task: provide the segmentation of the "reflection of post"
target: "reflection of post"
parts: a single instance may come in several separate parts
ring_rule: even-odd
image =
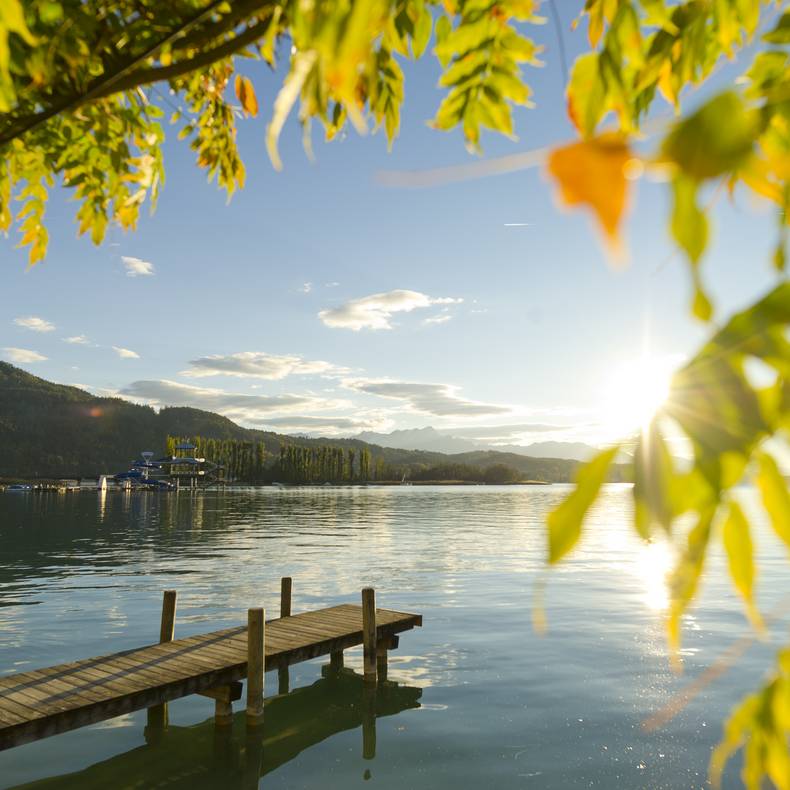
[[[260,608],[252,608],[248,610],[247,654],[247,700],[246,719],[248,727],[258,727],[263,721],[264,669],[265,665],[264,652],[264,610]]]
[[[383,639],[377,642],[376,653],[376,664],[378,682],[387,681],[388,647],[388,641]]]
[[[376,694],[376,686],[369,683],[364,683],[362,693],[362,728],[363,742],[362,751],[364,760],[371,760],[375,758],[376,746],[376,716],[375,712]]]
[[[166,590],[163,595],[163,600],[160,627],[160,644],[172,641],[174,637],[174,632],[177,598],[177,592],[173,590]],[[158,734],[168,726],[168,712],[166,703],[148,708],[147,713],[147,739],[155,739]]]
[[[255,790],[259,787],[261,776],[261,767],[263,752],[263,739],[260,730],[252,728],[248,728],[246,736],[245,747],[245,755],[243,783],[243,790]]]
[[[376,617],[375,594],[373,588],[363,588],[362,593],[362,616],[364,681],[376,683]]]

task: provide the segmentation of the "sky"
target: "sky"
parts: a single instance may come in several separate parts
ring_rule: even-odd
[[[562,211],[541,167],[418,188],[394,187],[388,173],[418,173],[480,161],[465,150],[460,132],[436,132],[426,125],[441,100],[436,60],[404,64],[406,91],[400,135],[390,153],[383,133],[360,136],[352,129],[328,145],[314,129],[314,163],[304,153],[298,124],[291,118],[280,140],[284,171],[275,173],[265,151],[265,126],[282,77],[260,62],[244,66],[256,85],[262,115],[240,122],[239,145],[247,170],[247,186],[230,200],[196,168],[191,150],[170,131],[165,148],[167,180],[155,214],[143,217],[136,233],[111,230],[100,247],[76,235],[75,206],[65,189],[54,193],[48,212],[50,243],[47,260],[30,268],[13,235],[0,241],[4,277],[0,289],[0,357],[46,379],[158,406],[187,405],[219,412],[244,425],[283,432],[333,436],[431,426],[500,443],[579,440],[597,444],[613,441],[667,375],[702,342],[709,330],[689,316],[690,284],[685,262],[675,252],[667,233],[667,185],[642,181],[625,227],[630,256],[626,266],[613,268],[587,215]],[[772,286],[770,256],[775,221],[768,209],[740,197],[718,201],[713,212],[714,241],[702,267],[721,319]],[[564,78],[555,27],[529,28],[544,47],[544,68],[524,68],[537,107],[516,109],[517,140],[484,134],[484,161],[570,141],[575,137],[565,113]],[[562,2],[561,27],[569,61],[585,47],[584,29],[571,30],[571,3]],[[723,67],[707,91],[726,86],[738,64]],[[707,94],[688,96],[689,108]]]

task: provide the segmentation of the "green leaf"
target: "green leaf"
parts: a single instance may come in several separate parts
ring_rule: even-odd
[[[548,516],[549,562],[554,565],[575,546],[581,535],[582,524],[590,508],[596,499],[602,486],[606,480],[610,468],[620,448],[618,444],[602,452],[590,461],[581,466],[578,473],[575,490]]]
[[[747,110],[741,98],[733,92],[726,92],[716,96],[685,120],[680,122],[664,141],[662,151],[664,157],[675,164],[681,171],[692,179],[700,181],[733,172],[743,164],[752,151],[758,130],[758,118],[755,114]]]
[[[667,626],[669,641],[672,651],[676,654],[680,644],[680,625],[682,616],[696,593],[704,564],[716,506],[701,509],[696,525],[688,533],[685,548],[669,579],[670,605]]]
[[[774,29],[763,36],[763,40],[770,43],[777,44],[790,44],[790,10],[782,15]]]
[[[414,57],[417,58],[421,57],[429,43],[433,27],[433,22],[431,12],[429,6],[424,6],[416,22],[412,39],[412,48]]]
[[[754,582],[755,578],[754,551],[749,524],[739,504],[734,500],[729,503],[729,510],[722,529],[722,538],[727,557],[730,575],[736,589],[744,600],[750,620],[756,625],[761,622],[754,604]]]
[[[709,232],[707,217],[697,204],[697,182],[683,174],[678,174],[672,182],[673,202],[670,228],[673,237],[687,255],[692,264],[696,264],[700,259],[707,245]]]
[[[601,77],[598,62],[598,56],[594,53],[587,53],[577,58],[573,66],[567,90],[568,113],[576,128],[585,136],[593,135],[598,124],[606,112],[606,89]]]
[[[786,546],[790,547],[790,493],[788,493],[787,483],[781,474],[775,461],[772,456],[762,452],[759,457],[759,469],[756,482],[761,493],[763,504],[769,516],[773,530]]]
[[[449,17],[443,14],[439,18],[436,23],[435,30],[436,47],[435,52],[442,66],[446,68],[452,58],[452,54],[446,49],[445,43],[452,29],[452,24]]]
[[[642,538],[648,539],[655,523],[669,533],[675,513],[672,491],[674,471],[671,455],[658,428],[657,421],[653,420],[648,429],[641,434],[634,453],[634,479],[633,494],[635,507],[634,522],[637,531]]]

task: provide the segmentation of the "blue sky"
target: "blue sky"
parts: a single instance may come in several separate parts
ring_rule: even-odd
[[[380,183],[381,171],[417,171],[472,162],[459,134],[435,132],[426,126],[441,99],[438,63],[428,58],[406,66],[406,99],[399,138],[390,154],[383,133],[361,137],[353,131],[327,145],[314,130],[315,163],[304,156],[298,124],[290,120],[280,141],[284,172],[273,171],[264,148],[265,126],[282,74],[271,75],[264,64],[247,65],[262,107],[261,117],[242,122],[238,138],[247,169],[247,187],[230,201],[194,165],[192,152],[171,133],[165,150],[167,181],[157,212],[130,235],[113,230],[100,248],[76,237],[75,206],[64,192],[54,195],[49,212],[51,237],[48,259],[30,270],[13,237],[2,241],[4,269],[0,313],[0,356],[42,377],[157,404],[192,405],[222,412],[243,424],[289,432],[337,434],[426,426],[475,429],[491,425],[490,438],[525,443],[547,438],[600,442],[612,438],[622,394],[611,401],[609,381],[647,347],[659,361],[690,354],[707,331],[688,316],[689,284],[684,264],[668,240],[666,185],[642,183],[626,229],[632,260],[621,272],[611,269],[587,216],[560,211],[541,168],[420,189],[397,189]],[[721,199],[714,210],[715,241],[703,265],[721,317],[771,286],[772,214],[740,197],[735,206]],[[516,110],[518,140],[484,137],[486,159],[571,140],[554,29],[549,25],[531,30],[546,47],[544,69],[526,69],[537,108]],[[567,4],[560,4],[570,60],[584,45],[583,31],[571,32]],[[713,87],[725,85],[733,71],[724,67]]]

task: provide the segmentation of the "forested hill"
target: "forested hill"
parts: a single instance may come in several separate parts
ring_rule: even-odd
[[[357,449],[367,448],[374,462],[378,459],[416,475],[430,469],[463,464],[485,469],[500,463],[518,470],[524,478],[557,482],[571,480],[576,462],[559,459],[543,459],[489,451],[471,452],[456,455],[381,447],[352,439],[310,439],[244,428],[217,414],[192,408],[170,407],[158,411],[117,398],[96,397],[79,388],[51,383],[4,362],[0,362],[0,477],[36,478],[89,476],[122,471],[144,450],[165,454],[167,436],[200,436],[211,439],[263,443],[268,458],[274,464],[283,444],[311,447],[327,446]]]

